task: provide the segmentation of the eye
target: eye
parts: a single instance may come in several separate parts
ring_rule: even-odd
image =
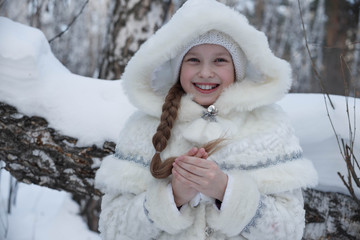
[[[219,63],[224,62],[228,62],[228,60],[224,58],[217,58],[216,57],[215,62],[221,62]]]
[[[200,60],[199,59],[194,57],[191,57],[185,60],[188,62],[200,62]]]

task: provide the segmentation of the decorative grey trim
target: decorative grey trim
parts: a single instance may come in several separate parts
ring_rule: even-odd
[[[205,228],[205,234],[207,238],[212,236],[215,231],[214,229],[208,226]]]
[[[254,216],[250,221],[244,228],[242,231],[243,232],[250,233],[250,228],[255,227],[256,225],[256,220],[262,217],[262,210],[266,207],[264,203],[263,202],[264,196],[261,196],[256,212]]]
[[[289,154],[281,155],[283,156],[278,156],[273,159],[272,158],[268,158],[265,162],[258,162],[252,165],[240,164],[235,164],[223,162],[216,162],[222,170],[231,170],[235,169],[242,170],[253,170],[270,167],[270,166],[274,166],[279,164],[293,161],[302,158],[302,153],[301,151],[297,151]],[[141,165],[145,167],[149,167],[150,163],[149,161],[145,161],[145,160],[142,156],[126,155],[124,153],[120,152],[115,152],[114,156],[119,159],[128,161],[136,163]]]
[[[145,215],[149,221],[150,223],[154,223],[154,222],[149,216],[149,212],[145,206],[146,201],[146,197],[143,202],[143,207]]]
[[[231,170],[235,169],[244,170],[253,170],[263,168],[265,168],[283,163],[289,162],[294,160],[302,158],[302,153],[303,152],[299,151],[298,152],[294,152],[289,154],[281,155],[283,156],[278,155],[275,159],[268,158],[265,162],[256,162],[258,163],[252,165],[240,164],[238,164],[240,165],[223,162],[217,162],[217,163],[222,170]]]
[[[213,114],[206,111],[204,111],[202,116],[200,117],[203,118],[205,120],[212,122],[217,122],[216,115]]]
[[[141,165],[145,167],[149,167],[150,165],[150,164],[147,160],[146,162],[142,156],[126,155],[124,153],[120,152],[116,152],[113,156],[119,159],[128,161],[136,163]]]

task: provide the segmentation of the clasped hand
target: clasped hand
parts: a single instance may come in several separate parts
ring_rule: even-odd
[[[204,148],[193,148],[186,154],[178,157],[173,164],[172,175],[172,186],[175,202],[178,207],[187,203],[196,196],[198,192],[218,200],[222,201],[225,191],[227,185],[228,177],[218,166],[215,162],[207,160],[208,154]]]

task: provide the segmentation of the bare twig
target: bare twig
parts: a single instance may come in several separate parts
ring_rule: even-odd
[[[348,97],[347,97],[349,94],[349,85],[347,81],[346,80],[345,71],[344,73],[344,68],[343,63],[344,65],[344,59],[342,55],[341,54],[340,59],[341,69],[343,78],[344,86],[345,96],[346,112],[348,123],[349,134],[349,138],[352,144],[353,135],[352,128],[352,126],[350,117],[349,108]],[[345,64],[346,66],[346,61]]]
[[[18,181],[10,175],[9,188],[8,204],[8,208],[7,211],[9,215],[11,212],[11,206],[16,204],[16,198],[18,186]]]
[[[329,111],[325,96],[324,95],[325,106],[327,114],[327,116],[331,125],[333,131],[335,135],[337,141],[338,147],[343,159],[345,159],[345,154],[342,150],[341,144],[340,143],[340,139],[337,133]]]
[[[350,115],[348,98],[350,94],[348,81],[346,81],[345,66],[348,72],[351,72],[343,56],[340,56],[341,68],[342,73],[344,82],[345,92],[346,113],[348,125],[349,137],[349,144],[345,143],[345,140],[338,135],[331,117],[327,101],[329,101],[334,110],[334,106],[329,95],[325,90],[322,79],[319,73],[316,68],[309,49],[307,37],[304,24],[300,0],[298,0],[298,4],[299,8],[302,25],[305,41],[307,51],[310,58],[313,70],[317,79],[319,80],[323,94],[327,115],[336,138],[340,153],[347,166],[347,173],[348,171],[347,179],[339,172],[337,173],[340,178],[348,190],[350,194],[360,207],[360,201],[357,196],[354,190],[353,185],[353,181],[355,182],[356,186],[360,188],[360,180],[356,173],[355,168],[356,167],[360,169],[359,164],[357,160],[353,151],[355,145],[356,127],[356,99],[354,96],[354,114],[352,118]],[[356,94],[355,84],[354,84],[354,91]],[[352,76],[349,80],[353,82]],[[352,125],[352,120],[354,121]]]
[[[309,45],[316,47],[320,47],[324,49],[336,49],[345,50],[349,49],[349,45],[351,45],[353,48],[353,50],[359,50],[360,48],[360,47],[358,48],[355,46],[358,44],[360,44],[360,41],[356,41],[348,43],[347,44],[346,46],[342,45],[344,46],[327,46],[323,44],[321,44],[314,42],[308,41]]]
[[[312,55],[309,48],[307,35],[303,18],[302,8],[301,7],[300,0],[298,0],[298,4],[299,8],[300,16],[302,24],[302,26],[305,42],[306,47],[312,66],[312,68],[315,74],[315,76],[318,80],[319,81],[322,92],[326,95],[332,108],[335,109],[335,108],[332,102],[329,94],[326,90],[321,77],[317,69],[313,60]]]
[[[3,232],[0,231],[0,237],[2,236],[6,238],[8,233],[9,228],[8,215],[5,209],[6,209],[6,205],[3,198],[0,197],[0,230],[3,229]],[[2,190],[1,188],[2,174],[4,172],[3,168],[4,169],[3,163],[4,162],[0,161],[0,194]]]
[[[357,197],[352,187],[351,188],[345,180],[343,175],[339,172],[338,173],[338,174],[340,178],[343,182],[344,184],[347,188],[349,192],[352,197],[357,203],[359,205],[360,205],[360,201]]]
[[[348,156],[345,160],[350,173],[353,178],[353,179],[357,186],[358,187],[360,188],[360,182],[356,172],[354,169],[354,163],[350,160],[355,160],[358,166],[357,160],[356,159],[351,148],[347,145],[346,146],[345,145],[347,152],[346,156],[347,155]]]
[[[353,109],[354,112],[353,117],[353,128],[352,137],[350,134],[350,146],[352,150],[354,147],[356,135],[356,96],[354,96]],[[344,85],[346,86],[350,86],[346,83],[345,78],[345,74],[343,70],[343,64],[342,66],[343,62],[346,68],[349,73],[351,72],[351,70],[348,65],[343,56],[343,55],[340,56],[341,60],[341,64],[343,73]],[[348,94],[345,94],[346,98],[347,115],[349,124],[350,124],[350,116],[349,112],[348,103],[347,98],[348,100],[349,91],[349,87],[347,87],[348,93]],[[355,82],[353,77],[354,76],[350,75],[350,80],[354,87],[353,91],[355,94],[356,90],[356,85],[353,83]],[[351,127],[350,130],[351,132]]]
[[[335,134],[338,146],[340,150],[340,152],[343,158],[345,158],[345,156],[341,149],[340,140],[338,135],[335,129],[328,107],[327,100],[330,104],[333,109],[335,109],[335,108],[328,93],[326,92],[325,91],[324,85],[321,77],[318,71],[317,70],[314,62],[309,48],[307,35],[303,18],[302,8],[301,7],[300,0],[297,0],[298,4],[302,26],[305,42],[306,47],[312,66],[314,72],[316,77],[319,81],[323,94],[327,115],[330,122],[332,128]],[[325,96],[326,94],[327,98]]]
[[[86,0],[83,5],[81,9],[77,15],[75,15],[71,22],[70,22],[66,28],[66,29],[59,33],[48,41],[50,43],[56,39],[60,37],[70,29],[70,27],[74,24],[77,19],[82,13],[89,1],[90,0]]]
[[[349,85],[347,81],[346,82],[346,77],[344,72],[344,68],[343,64],[345,65],[349,73],[350,72],[351,72],[348,65],[344,59],[345,58],[341,55],[340,57],[341,61],[341,68],[343,76],[345,89],[346,109],[348,123],[349,131],[349,143],[350,145],[344,143],[344,141],[342,138],[343,148],[346,157],[344,159],[347,165],[348,170],[350,179],[348,181],[349,185],[352,189],[352,181],[350,177],[351,175],[358,188],[359,187],[360,189],[360,182],[355,170],[354,171],[355,164],[360,170],[359,164],[357,160],[353,151],[355,143],[356,129],[356,100],[354,96],[354,114],[353,116],[354,126],[352,126],[350,114],[348,101],[349,91]],[[350,81],[353,81],[353,78],[351,76]],[[356,91],[356,89],[353,90]]]

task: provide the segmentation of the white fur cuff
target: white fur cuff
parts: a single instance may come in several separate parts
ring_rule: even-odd
[[[146,196],[146,201],[144,204],[144,206],[148,212],[148,216],[158,228],[159,228],[170,234],[176,234],[192,225],[194,218],[191,214],[191,208],[182,208],[180,213],[177,208],[173,199],[174,198],[169,197],[169,192],[168,187],[169,183],[167,180],[163,180],[153,179],[148,188]]]
[[[209,212],[208,223],[211,227],[224,233],[229,236],[234,236],[239,234],[255,215],[260,202],[260,193],[254,180],[245,172],[241,172],[238,174],[233,174],[229,179],[222,206],[220,211],[213,207],[210,207]]]

